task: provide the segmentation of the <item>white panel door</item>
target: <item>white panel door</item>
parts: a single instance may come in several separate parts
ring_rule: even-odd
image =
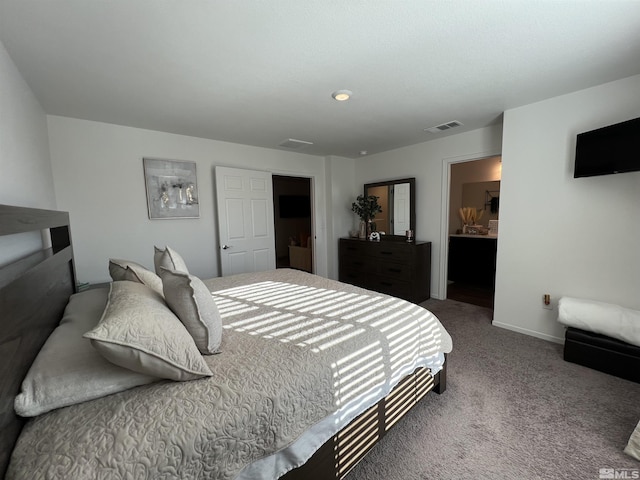
[[[275,269],[275,243],[272,180],[271,173],[225,167],[215,167],[217,197],[218,223],[222,275],[226,276],[234,274]]]
[[[394,184],[393,202],[394,208],[393,217],[394,221],[393,234],[398,235],[405,235],[406,231],[410,229],[410,183]]]

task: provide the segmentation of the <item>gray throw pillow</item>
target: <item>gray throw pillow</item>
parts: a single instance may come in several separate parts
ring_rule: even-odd
[[[104,288],[84,291],[71,296],[59,326],[51,334],[38,354],[22,384],[21,391],[14,400],[14,407],[17,414],[24,417],[36,416],[51,410],[87,401],[160,380],[160,379],[123,368],[108,361],[93,347],[88,339],[83,338],[83,334],[96,326],[105,309],[109,292],[109,288]]]
[[[163,293],[162,281],[160,277],[143,266],[133,261],[118,259],[109,259],[109,272],[113,281],[119,281],[126,280],[144,284],[161,294]]]
[[[181,255],[169,246],[166,246],[164,250],[154,246],[154,266],[157,275],[161,276],[161,268],[163,267],[170,270],[174,270],[189,273],[188,269]]]
[[[212,375],[210,371],[189,333],[180,321],[167,306],[161,296],[145,285],[128,281],[112,282],[108,303],[100,322],[95,328],[84,335],[105,358],[115,364],[143,374],[180,381],[189,380]]]
[[[204,354],[218,353],[222,336],[222,321],[218,309],[210,291],[198,277],[185,273],[161,267],[161,275],[166,303],[182,322],[193,338],[200,352]]]

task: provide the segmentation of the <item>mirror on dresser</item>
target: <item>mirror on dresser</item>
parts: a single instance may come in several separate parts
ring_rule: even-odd
[[[378,203],[382,208],[382,212],[377,214],[374,220],[378,231],[385,232],[385,235],[392,237],[405,237],[406,230],[413,230],[415,233],[415,178],[405,178],[403,179],[393,180],[364,184],[364,194],[378,196]]]

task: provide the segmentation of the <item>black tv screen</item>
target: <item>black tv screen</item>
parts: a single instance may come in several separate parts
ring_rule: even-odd
[[[613,174],[640,170],[640,118],[634,119],[583,133],[577,135],[574,174],[574,178]]]
[[[279,212],[280,218],[301,218],[310,217],[311,213],[310,202],[310,196],[300,195],[279,195]]]

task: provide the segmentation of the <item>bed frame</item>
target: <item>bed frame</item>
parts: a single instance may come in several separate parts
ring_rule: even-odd
[[[49,230],[51,247],[43,249],[0,268],[0,311],[2,315],[2,326],[0,330],[0,372],[0,476],[4,477],[11,453],[25,420],[16,415],[13,408],[15,396],[19,393],[22,381],[44,342],[60,321],[69,297],[75,290],[76,285],[68,213],[55,211],[0,205],[0,236]]]
[[[0,311],[2,315],[2,327],[0,331],[0,357],[4,360],[0,365],[0,478],[4,478],[12,451],[25,421],[15,414],[13,406],[15,396],[19,393],[22,381],[46,339],[59,323],[70,295],[76,292],[76,279],[68,213],[56,211],[0,205],[0,236],[49,230],[51,247],[45,248],[0,268]],[[376,444],[397,421],[431,390],[441,393],[446,389],[446,368],[433,377],[428,369],[420,368],[406,378],[386,397],[359,416],[321,447],[304,465],[289,472],[283,478],[287,480],[340,479]]]
[[[292,470],[280,478],[287,480],[328,480],[344,478],[349,472],[402,417],[432,390],[441,394],[446,388],[446,361],[443,369],[433,377],[427,368],[418,368],[414,373],[407,376],[384,398],[357,417],[327,442],[302,466]]]

